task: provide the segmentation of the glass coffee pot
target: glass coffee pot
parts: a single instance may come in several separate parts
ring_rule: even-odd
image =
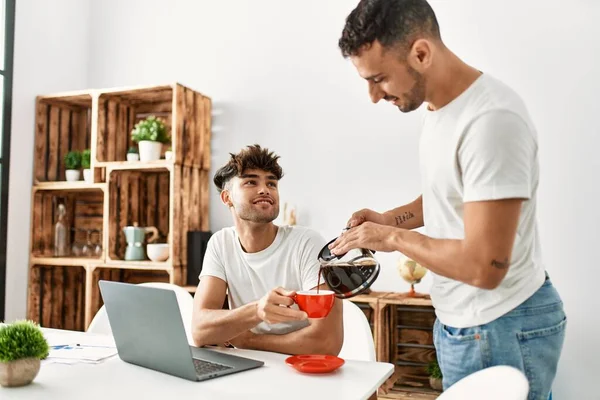
[[[374,256],[374,251],[359,248],[353,249],[342,255],[335,255],[330,252],[329,245],[337,240],[337,237],[325,245],[321,250],[318,257],[321,266],[320,273],[325,282],[338,298],[345,299],[353,297],[366,291],[378,277],[380,270],[380,264]]]

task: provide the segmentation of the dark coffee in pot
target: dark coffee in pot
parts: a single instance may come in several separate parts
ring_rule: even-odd
[[[349,298],[359,294],[368,288],[377,277],[379,272],[379,264],[375,262],[363,262],[359,264],[346,263],[334,264],[323,264],[320,269],[319,284],[320,286],[321,275],[331,290],[335,292],[337,298]]]

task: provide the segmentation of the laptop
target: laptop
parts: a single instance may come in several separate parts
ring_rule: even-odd
[[[100,280],[99,284],[101,293],[118,352],[119,357],[126,362],[179,377],[194,381],[202,381],[263,366],[264,362],[227,354],[189,345],[175,292],[171,290],[124,283]]]

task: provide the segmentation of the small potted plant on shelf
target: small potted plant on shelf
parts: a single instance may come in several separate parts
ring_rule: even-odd
[[[138,150],[136,147],[132,146],[128,149],[127,156],[127,161],[139,161],[139,157]]]
[[[67,181],[78,181],[80,178],[80,171],[82,158],[81,157],[81,153],[77,151],[69,151],[65,156],[64,161],[66,170],[65,173]]]
[[[85,182],[88,183],[92,183],[93,179],[92,178],[92,172],[90,168],[91,162],[91,150],[87,149],[81,153],[81,163],[83,170],[83,177]]]
[[[40,360],[46,358],[49,353],[49,346],[38,325],[30,321],[18,321],[1,327],[0,328],[0,385],[7,387],[12,387],[23,386],[31,383],[38,373],[40,368]]]
[[[443,391],[442,380],[443,377],[438,362],[435,360],[428,363],[427,370],[429,376],[429,380],[431,388],[438,391]]]
[[[138,144],[139,147],[140,161],[150,161],[159,160],[161,155],[162,145],[164,143],[169,143],[170,139],[164,121],[154,116],[148,116],[146,119],[137,123],[132,131],[132,140]]]
[[[172,151],[172,147],[169,147],[167,151],[165,153],[165,159],[168,160],[172,159],[173,154]]]

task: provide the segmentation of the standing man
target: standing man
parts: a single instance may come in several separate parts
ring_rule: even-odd
[[[493,77],[466,64],[444,45],[434,11],[425,0],[362,0],[347,18],[339,44],[343,56],[350,59],[361,77],[367,81],[369,94],[374,104],[384,99],[406,114],[428,103],[420,141],[420,160],[423,194],[411,203],[383,213],[365,209],[354,213],[349,221],[350,230],[331,246],[332,252],[339,254],[358,247],[382,251],[399,251],[431,270],[433,277],[431,296],[437,315],[434,331],[434,339],[445,388],[477,370],[496,365],[511,365],[526,373],[530,386],[529,399],[548,399],[565,336],[566,319],[561,299],[548,277],[542,260],[536,218],[536,208],[539,173],[537,135],[524,103],[513,90]],[[410,230],[425,225],[427,236]]]

